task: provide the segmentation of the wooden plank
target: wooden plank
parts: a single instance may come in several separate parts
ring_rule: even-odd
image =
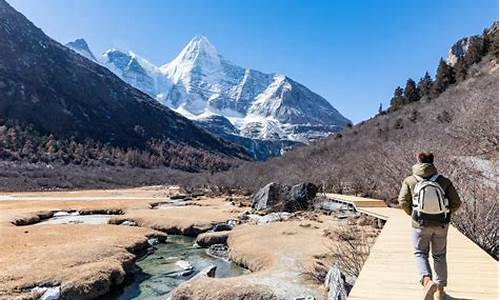
[[[370,207],[365,206],[359,210],[386,217],[387,221],[371,250],[370,254],[350,294],[348,299],[422,299],[422,289],[419,282],[415,260],[413,256],[410,233],[411,227],[411,219],[402,210],[378,206],[376,199],[369,199],[376,206]],[[479,299],[483,300],[492,299],[498,299],[498,262],[492,258],[480,248],[451,225],[448,238],[448,270],[449,274],[447,291],[452,298],[448,299]],[[351,196],[343,196],[333,195],[333,197],[352,202],[355,206],[358,202],[367,203],[365,199]]]

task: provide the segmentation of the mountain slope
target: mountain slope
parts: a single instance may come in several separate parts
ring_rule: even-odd
[[[84,39],[77,39],[71,42],[70,42],[65,45],[66,46],[74,50],[79,54],[83,56],[92,61],[97,62],[96,58],[90,49],[87,43]]]
[[[320,96],[282,74],[265,74],[255,70],[243,68],[232,63],[219,54],[214,46],[203,36],[195,36],[185,47],[172,62],[160,67],[161,72],[171,80],[173,87],[170,91],[157,94],[157,100],[189,116],[196,117],[203,115],[217,114],[228,118],[232,124],[238,128],[243,136],[260,139],[275,140],[289,140],[307,142],[339,130],[351,123],[329,104],[330,103]]]
[[[216,115],[217,119],[226,118],[228,124],[238,129],[235,135],[245,138],[236,140],[246,141],[241,145],[256,157],[259,157],[246,142],[252,138],[252,144],[262,147],[272,147],[271,153],[283,153],[283,144],[296,145],[312,141],[338,131],[351,123],[329,104],[330,103],[304,86],[281,74],[265,74],[258,71],[244,68],[230,62],[219,54],[214,46],[203,36],[195,36],[171,62],[160,67],[155,66],[133,52],[111,49],[105,52],[99,61],[126,82],[155,98],[161,103],[197,122],[207,129],[214,127],[206,123]],[[66,45],[78,52],[82,52],[80,47],[73,42]]]
[[[108,70],[51,39],[3,0],[0,0],[0,118],[31,125],[41,133],[51,133],[58,136],[67,137],[73,136],[81,140],[87,138],[121,147],[144,147],[152,138],[185,145],[232,157],[247,157],[240,148],[224,142],[196,126],[192,122],[167,108],[145,94],[125,83]]]
[[[491,32],[483,39],[483,51],[476,53],[481,56],[479,61],[466,66],[465,78],[453,78],[455,69],[450,66],[453,82],[435,97],[423,97],[416,101],[409,102],[395,110],[389,110],[325,139],[286,153],[280,158],[271,159],[265,163],[249,163],[227,172],[223,172],[209,178],[197,177],[197,181],[189,182],[194,187],[200,185],[224,186],[228,189],[237,188],[252,192],[270,182],[278,182],[290,184],[307,181],[320,185],[324,191],[358,195],[382,199],[391,205],[397,205],[397,197],[403,179],[411,174],[411,166],[416,163],[416,153],[423,151],[434,152],[436,166],[440,174],[452,180],[463,202],[459,211],[452,216],[452,222],[457,228],[497,260],[499,251],[498,236],[498,206],[499,103],[498,26],[494,25]],[[431,84],[439,84],[438,77]],[[441,62],[438,71],[443,68]]]

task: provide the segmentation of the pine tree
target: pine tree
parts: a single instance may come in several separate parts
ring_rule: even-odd
[[[472,37],[469,39],[469,43],[466,54],[465,54],[464,58],[466,66],[470,66],[475,63],[479,62],[484,54],[483,41],[483,39],[479,37]]]
[[[50,154],[55,154],[58,150],[58,145],[56,140],[52,134],[50,134],[48,138],[48,140],[46,144],[45,143],[46,152]]]
[[[427,71],[422,78],[421,77],[417,86],[419,93],[419,98],[428,97],[430,96],[433,82],[431,77]]]
[[[498,27],[493,27],[495,28],[491,28],[485,29],[485,30],[483,34],[484,44],[484,50],[487,54],[492,55],[494,59],[498,61],[499,53],[499,34]]]
[[[449,85],[454,83],[454,79],[453,68],[446,63],[443,58],[441,58],[439,64],[436,74],[434,84],[433,82],[431,93],[431,97],[434,98],[438,97],[442,92],[444,92]]]
[[[459,82],[465,80],[467,75],[467,67],[464,59],[460,57],[454,67],[454,73],[456,81]]]
[[[399,86],[395,89],[394,94],[391,100],[391,108],[390,106],[391,111],[395,111],[402,107],[405,103],[406,101],[404,95],[404,90],[400,87]]]
[[[410,78],[410,79],[407,80],[406,86],[404,91],[404,95],[405,99],[409,102],[414,102],[420,100],[418,88],[417,87],[415,81]]]
[[[378,111],[379,114],[382,114],[383,112],[383,110],[382,103],[380,103]]]
[[[32,140],[27,140],[24,145],[21,151],[21,154],[26,157],[30,156],[30,155],[34,154],[34,147],[32,142],[30,141]]]

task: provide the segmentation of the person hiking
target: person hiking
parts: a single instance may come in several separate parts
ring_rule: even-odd
[[[420,282],[424,290],[424,300],[434,300],[434,293],[441,300],[446,296],[444,289],[447,284],[447,268],[446,253],[448,228],[451,216],[461,205],[461,201],[455,188],[449,179],[439,174],[434,164],[434,154],[427,152],[422,152],[417,155],[418,163],[412,167],[412,175],[404,179],[398,199],[400,206],[412,218],[412,229],[411,233]],[[433,274],[429,262],[429,249],[431,249],[434,264],[435,278],[433,281]]]

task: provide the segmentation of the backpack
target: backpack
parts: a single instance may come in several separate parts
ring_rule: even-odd
[[[445,197],[445,193],[443,189],[436,181],[440,175],[435,175],[428,179],[425,179],[419,176],[414,175],[417,181],[413,193],[412,205],[413,207],[413,216],[415,220],[422,224],[429,223],[448,223],[450,219],[449,203],[447,198]]]

